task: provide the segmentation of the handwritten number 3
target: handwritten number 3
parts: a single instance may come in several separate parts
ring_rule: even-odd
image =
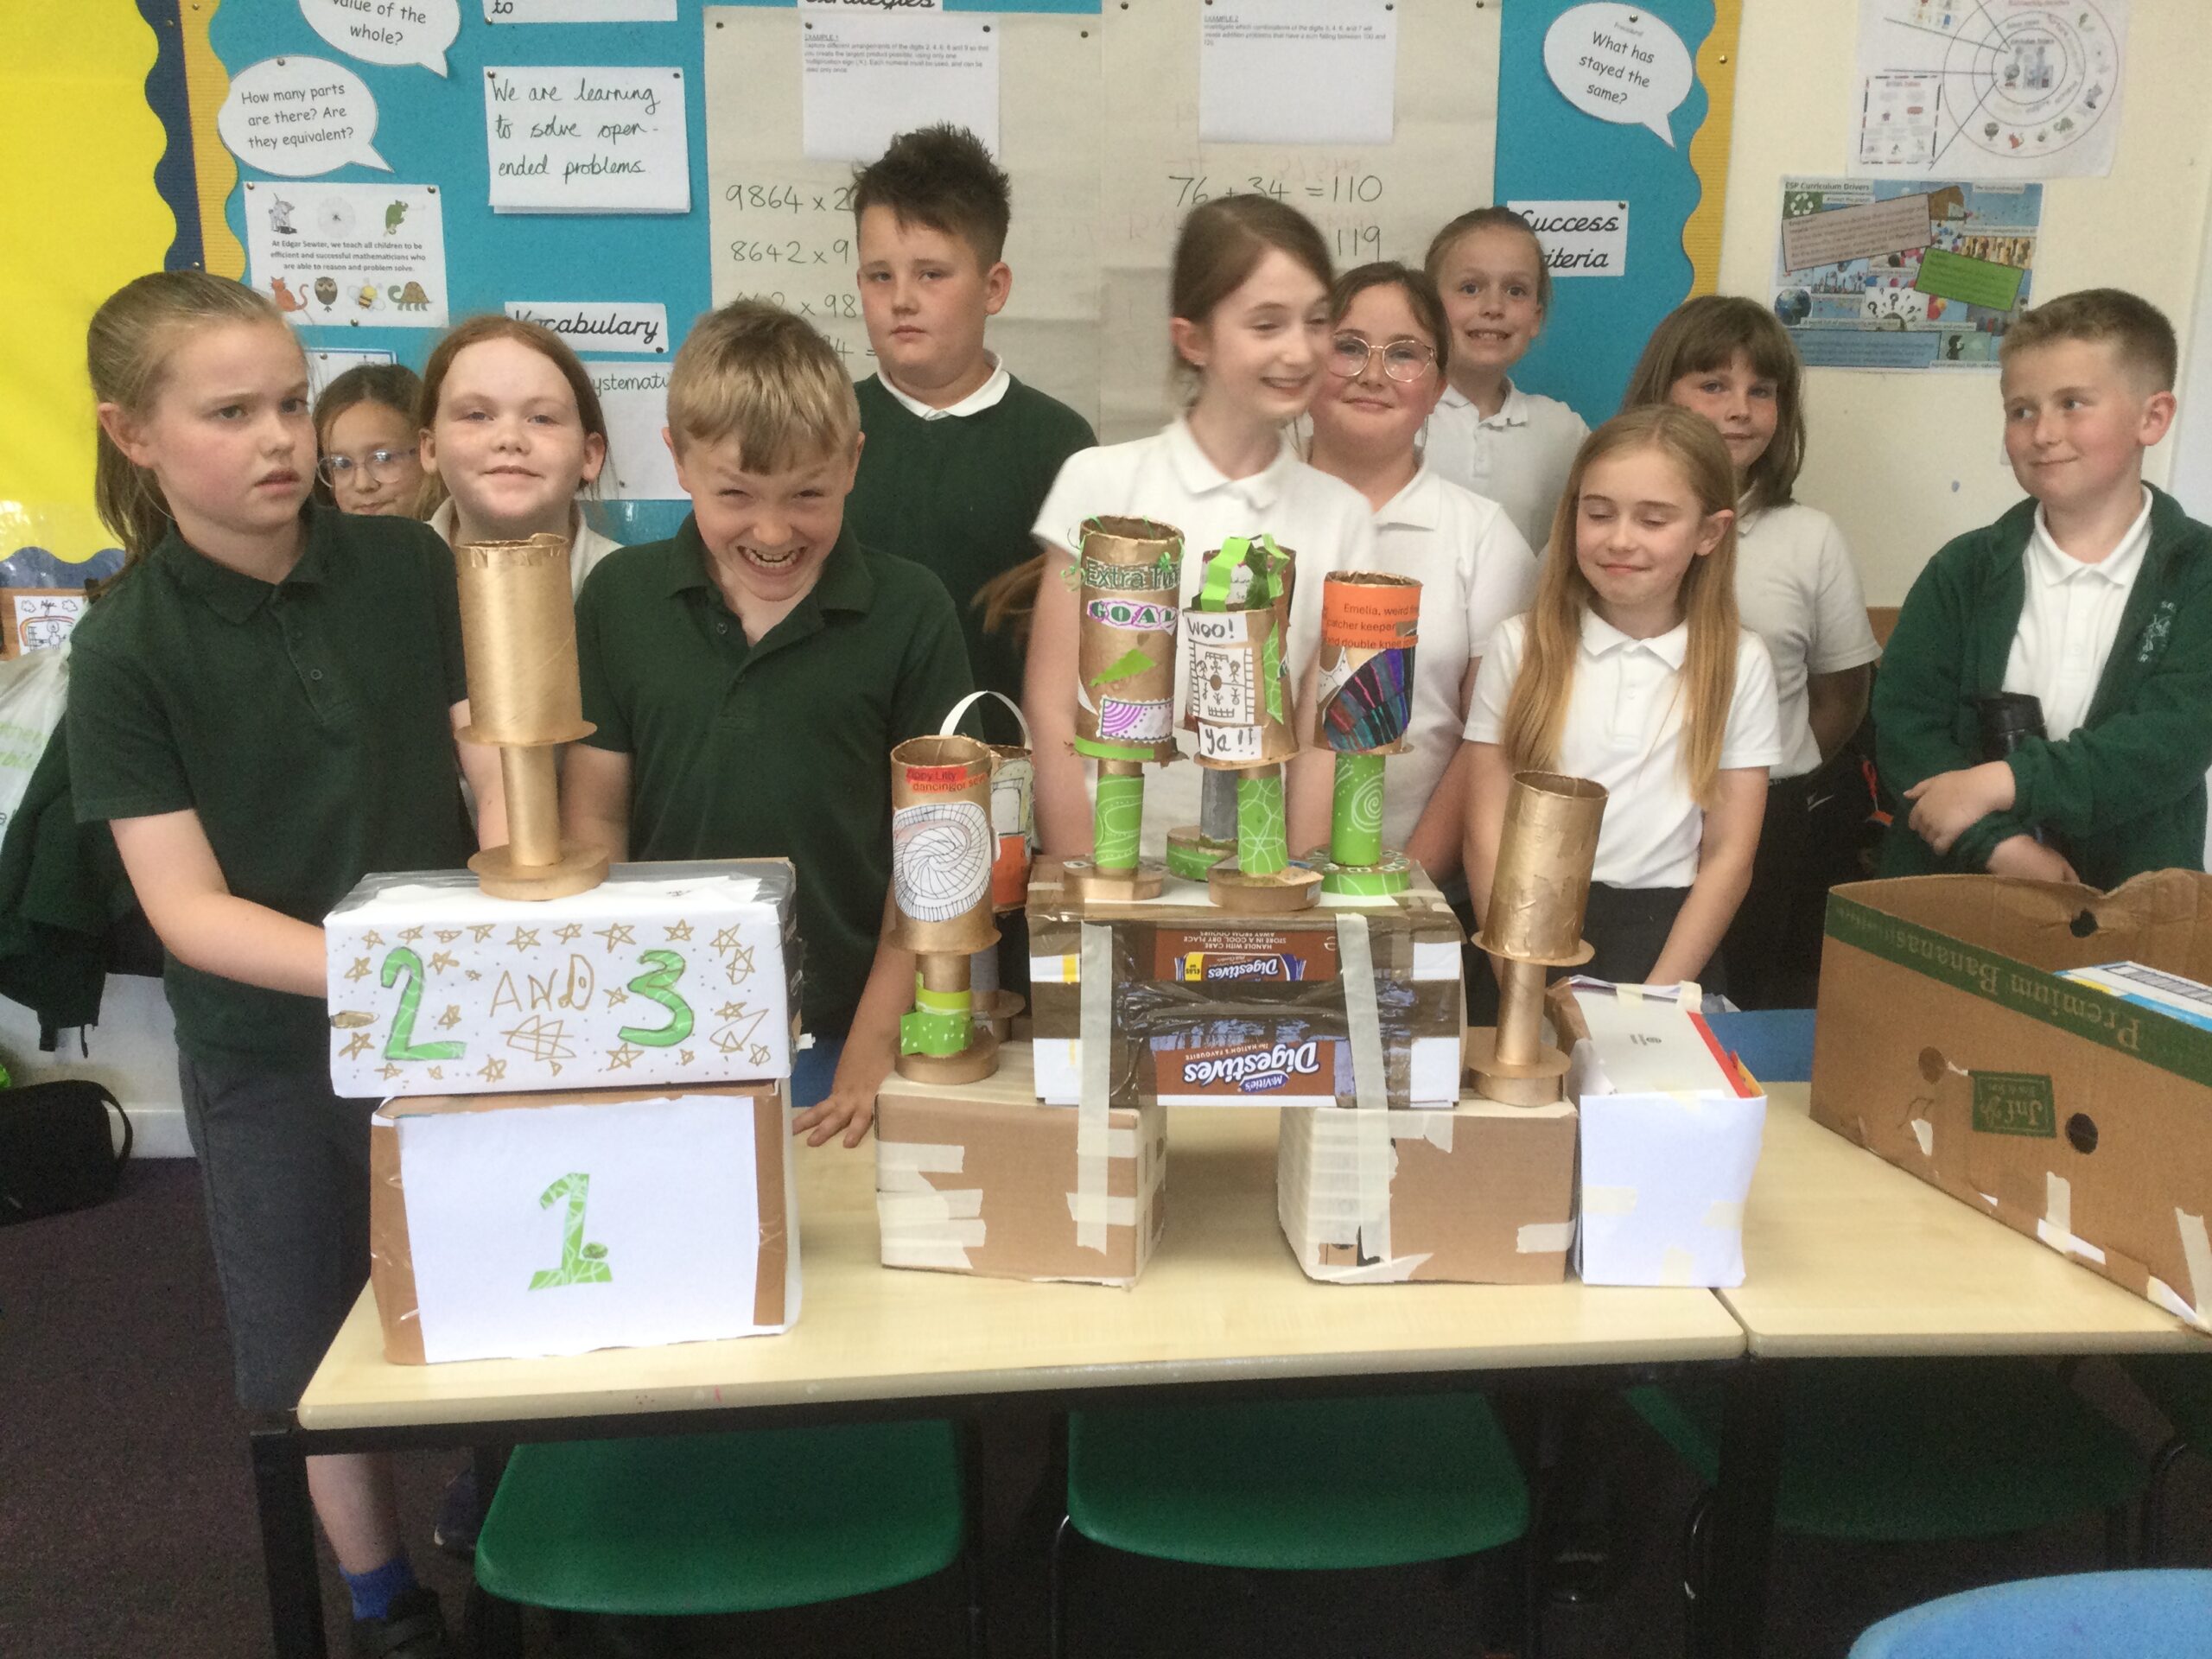
[[[414,1026],[419,1012],[424,969],[416,951],[403,945],[389,952],[383,965],[379,982],[388,990],[403,974],[407,980],[385,1047],[385,1058],[395,1061],[442,1061],[461,1058],[466,1052],[466,1044],[459,1040],[441,1040],[417,1044],[413,1041]]]
[[[659,1030],[646,1030],[629,1026],[621,1027],[619,1035],[626,1042],[650,1047],[669,1047],[681,1043],[690,1037],[694,1028],[694,1014],[688,1003],[672,988],[686,965],[681,957],[666,950],[650,950],[641,953],[639,960],[652,969],[632,979],[626,989],[669,1010],[671,1022]]]

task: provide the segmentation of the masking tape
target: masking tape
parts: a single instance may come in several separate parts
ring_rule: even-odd
[[[887,1174],[915,1173],[957,1173],[963,1171],[965,1148],[962,1144],[879,1141],[877,1147],[878,1187],[888,1190],[919,1190],[915,1185],[903,1182],[895,1183],[884,1179]]]
[[[1362,1223],[1359,1247],[1363,1255],[1386,1261],[1391,1256],[1389,1196],[1395,1160],[1390,1146],[1387,1085],[1369,923],[1365,916],[1348,913],[1336,917],[1339,974],[1345,1007],[1347,1033],[1352,1054],[1355,1102],[1358,1115],[1358,1191]]]
[[[1081,1078],[1076,1153],[1077,1173],[1075,1220],[1077,1248],[1103,1252],[1107,1247],[1107,1227],[1103,1217],[1109,1188],[1110,1060],[1112,974],[1112,932],[1108,926],[1085,922],[1080,929],[1079,1026]]]
[[[1460,946],[1450,941],[1431,941],[1416,938],[1413,943],[1412,978],[1417,982],[1458,980],[1463,969]]]
[[[1352,1267],[1330,1268],[1308,1261],[1309,1274],[1326,1282],[1352,1284],[1408,1282],[1433,1253],[1423,1253],[1397,1257],[1387,1257],[1380,1261]]]
[[[2212,1323],[2212,1240],[2209,1240],[2204,1217],[2186,1213],[2177,1207],[2175,1211],[2190,1281],[2190,1299],[2198,1324]]]
[[[1742,1200],[1715,1199],[1709,1205],[1700,1224],[1707,1228],[1741,1232],[1744,1221],[1745,1205]]]
[[[1695,1268],[1694,1258],[1690,1251],[1677,1246],[1667,1248],[1662,1257],[1659,1274],[1659,1283],[1667,1286],[1686,1287],[1693,1282]]]
[[[880,1191],[877,1195],[878,1217],[887,1231],[908,1230],[947,1222],[979,1220],[982,1210],[982,1189],[976,1188]]]
[[[1071,953],[1048,956],[1031,956],[1030,960],[1030,976],[1033,983],[1067,984],[1078,982],[1078,958]]]
[[[1632,1186],[1585,1186],[1582,1199],[1582,1213],[1586,1216],[1605,1216],[1629,1215],[1636,1210],[1637,1200],[1637,1189]]]
[[[1422,1139],[1439,1150],[1448,1154],[1453,1150],[1455,1112],[1449,1109],[1438,1109],[1417,1111],[1395,1111],[1389,1114],[1392,1139]]]
[[[2202,1329],[2212,1330],[2212,1320],[2202,1315],[2162,1280],[2153,1275],[2149,1278],[2145,1294],[2147,1300],[2168,1313]]]
[[[1923,1118],[1910,1119],[1910,1126],[1923,1157],[1932,1157],[1934,1134],[1932,1122]]]
[[[2046,1177],[2046,1207],[2044,1216],[2037,1223],[2036,1234],[2039,1240],[2062,1253],[2081,1256],[2101,1266],[2106,1261],[2102,1249],[2072,1234],[2070,1224],[2070,1184],[2064,1179],[2047,1171]]]
[[[1516,1247],[1517,1254],[1553,1254],[1564,1252],[1573,1246],[1577,1224],[1572,1218],[1560,1222],[1525,1224],[1517,1230]]]
[[[1678,1005],[1686,1014],[1697,1014],[1702,1011],[1702,993],[1700,986],[1694,982],[1683,981],[1679,987]]]
[[[1087,1219],[1096,1220],[1108,1226],[1134,1227],[1138,1226],[1161,1181],[1165,1162],[1156,1160],[1142,1179],[1136,1194],[1106,1198],[1101,1211],[1086,1215],[1086,1202],[1082,1194],[1071,1192],[1066,1195],[1071,1218],[1078,1222]]]
[[[1642,985],[1629,983],[1617,983],[1614,988],[1617,1000],[1632,1004],[1640,1004],[1644,998]]]

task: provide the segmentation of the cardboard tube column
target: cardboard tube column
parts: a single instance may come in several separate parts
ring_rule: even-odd
[[[468,861],[486,894],[515,899],[545,900],[588,890],[604,879],[608,865],[603,853],[561,839],[556,762],[558,746],[581,739],[594,728],[582,718],[567,540],[542,533],[522,542],[461,543],[454,547],[471,720],[465,741],[499,747],[509,834],[507,843],[480,851]]]
[[[1580,938],[1607,791],[1589,779],[1528,771],[1515,775],[1510,793],[1489,903],[1476,944],[1491,956],[1502,988],[1497,1031],[1471,1036],[1468,1060],[1471,1083],[1478,1095],[1510,1105],[1543,1105],[1557,1100],[1568,1063],[1566,1053],[1542,1044],[1541,1031],[1545,969],[1587,963],[1594,949]]]
[[[1237,793],[1236,774],[1209,771],[1201,775],[1200,823],[1171,830],[1166,839],[1166,864],[1169,873],[1185,880],[1206,881],[1214,865],[1235,855],[1237,830]]]
[[[1313,742],[1335,753],[1331,843],[1307,854],[1305,861],[1321,872],[1323,892],[1378,898],[1404,891],[1411,886],[1412,865],[1403,853],[1383,848],[1384,756],[1405,751],[1410,721],[1421,588],[1418,581],[1382,573],[1331,573],[1325,578]]]
[[[915,1008],[902,1019],[897,1069],[910,1080],[945,1084],[969,1083],[990,1075],[996,1068],[997,1039],[974,1022],[969,957],[998,942],[992,901],[992,874],[997,843],[990,814],[993,757],[988,745],[960,735],[912,738],[892,750],[893,944],[918,956]]]
[[[1161,867],[1141,861],[1144,763],[1169,763],[1179,754],[1173,736],[1174,673],[1179,613],[1183,544],[1179,531],[1141,518],[1102,517],[1085,522],[1077,563],[1079,618],[1078,679],[1074,747],[1099,763],[1092,857],[1066,861],[1064,877],[1069,893],[1081,900],[1128,900],[1157,895],[1164,883]]]

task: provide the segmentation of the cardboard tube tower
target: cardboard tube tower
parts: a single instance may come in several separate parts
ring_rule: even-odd
[[[1525,771],[1516,775],[1509,795],[1494,879],[1482,930],[1473,941],[1491,957],[1502,992],[1496,1031],[1471,1037],[1467,1071],[1475,1093],[1502,1103],[1531,1107],[1557,1101],[1569,1062],[1567,1054],[1541,1042],[1542,1001],[1547,969],[1586,963],[1594,948],[1580,938],[1607,791],[1589,779]]]
[[[1240,913],[1282,913],[1311,906],[1319,896],[1320,876],[1291,860],[1288,852],[1283,767],[1298,748],[1288,666],[1288,620],[1296,556],[1263,536],[1229,538],[1208,559],[1197,600],[1183,620],[1190,648],[1186,708],[1198,735],[1198,763],[1211,772],[1236,776],[1236,824],[1234,857],[1216,861],[1206,874],[1214,903]]]
[[[1169,526],[1141,518],[1104,517],[1085,522],[1078,562],[1079,652],[1075,748],[1098,762],[1092,856],[1066,861],[1064,878],[1070,895],[1083,901],[1124,901],[1156,896],[1164,884],[1161,866],[1141,860],[1145,764],[1173,761],[1179,754],[1173,734],[1173,695],[1183,551],[1181,532]]]
[[[595,729],[582,718],[567,540],[557,535],[540,534],[521,542],[461,543],[454,547],[471,718],[464,740],[499,747],[508,834],[506,844],[480,850],[468,862],[486,894],[513,899],[545,900],[587,891],[606,878],[605,855],[561,837],[557,778],[558,747]]]
[[[1411,885],[1412,864],[1402,852],[1382,847],[1385,755],[1404,752],[1410,718],[1421,588],[1414,580],[1378,573],[1329,573],[1325,579],[1313,743],[1335,752],[1331,842],[1309,853],[1303,861],[1320,871],[1324,893],[1379,898],[1404,891]]]
[[[974,1018],[971,957],[998,942],[992,901],[992,872],[997,848],[991,818],[992,753],[984,743],[956,734],[912,738],[892,750],[893,944],[918,955],[914,1008],[901,1021],[898,1071],[912,1081],[953,1084],[976,1081],[995,1071],[998,1039]]]

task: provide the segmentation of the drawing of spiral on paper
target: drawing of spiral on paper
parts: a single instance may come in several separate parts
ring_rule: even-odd
[[[898,908],[918,922],[943,922],[962,916],[982,901],[987,893],[996,842],[987,815],[981,806],[967,800],[911,805],[893,813],[893,881]]]

